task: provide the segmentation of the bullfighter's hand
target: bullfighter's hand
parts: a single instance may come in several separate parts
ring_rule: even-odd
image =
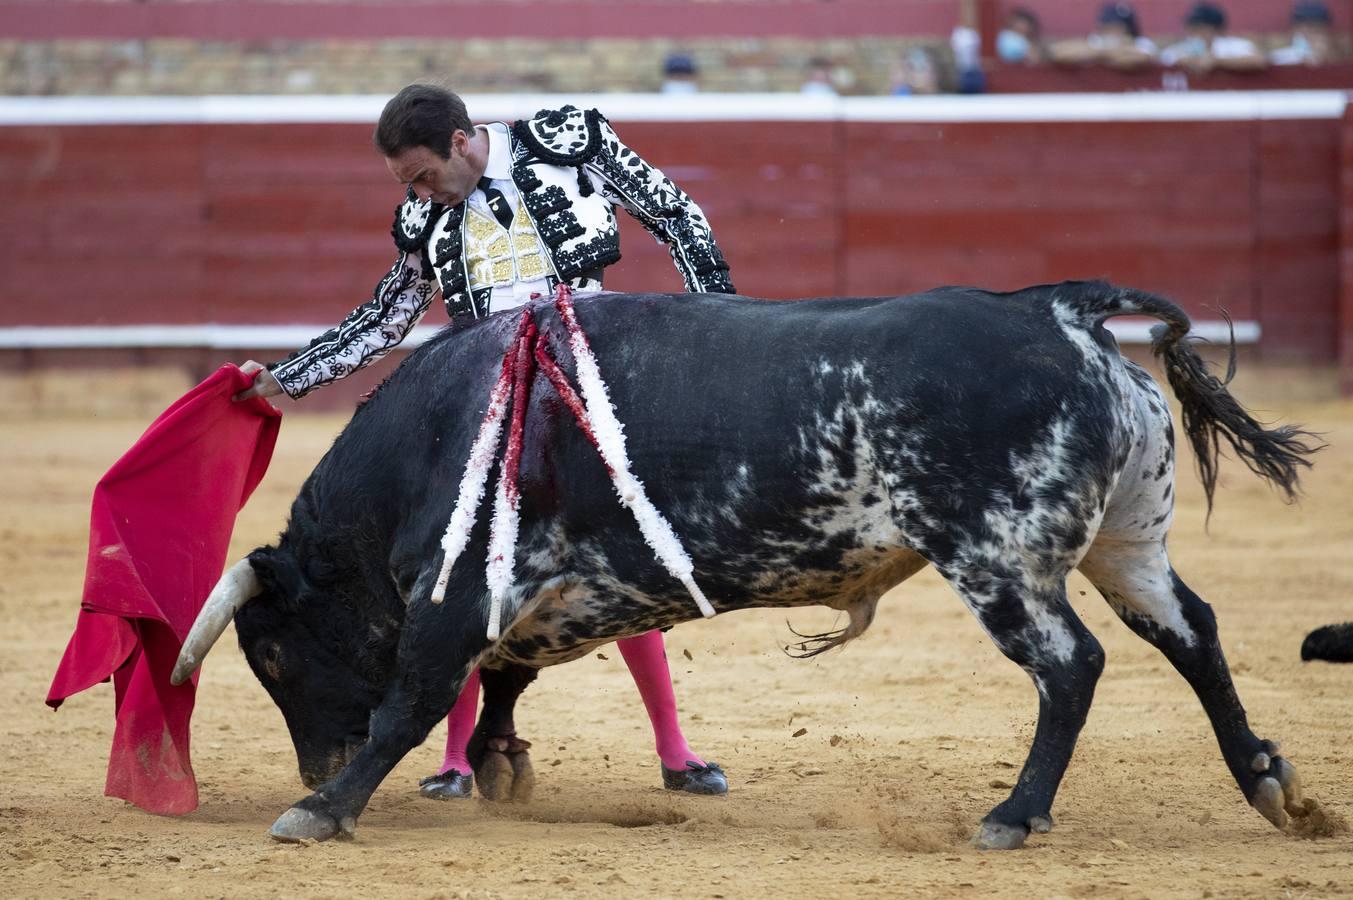
[[[236,394],[231,398],[236,402],[256,397],[268,397],[277,395],[283,392],[281,385],[272,374],[261,364],[250,359],[240,366],[241,371],[253,377],[253,385],[249,388]]]

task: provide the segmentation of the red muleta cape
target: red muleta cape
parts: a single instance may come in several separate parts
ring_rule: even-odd
[[[45,701],[55,709],[66,697],[114,677],[116,724],[104,792],[156,813],[184,814],[198,807],[197,788],[189,756],[189,726],[198,678],[175,688],[168,681],[182,643],[204,601],[222,573],[236,515],[265,473],[279,431],[281,412],[261,397],[234,404],[230,396],[249,387],[250,378],[233,365],[224,366],[166,410],[100,480],[93,495],[89,549],[82,603],[75,629]]]

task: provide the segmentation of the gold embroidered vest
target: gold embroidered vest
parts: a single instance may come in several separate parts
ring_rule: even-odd
[[[513,218],[510,230],[505,229],[494,217],[467,204],[464,222],[464,258],[469,276],[469,286],[472,291],[508,286],[514,283],[538,280],[553,273],[546,253],[529,215],[525,214],[519,201],[517,214]]]

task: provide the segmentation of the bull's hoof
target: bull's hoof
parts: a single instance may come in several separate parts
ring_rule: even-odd
[[[1013,850],[1022,848],[1030,832],[1030,828],[1023,826],[1012,826],[990,821],[983,821],[979,830],[972,840],[973,845],[981,850]]]
[[[662,777],[664,789],[684,792],[697,795],[725,795],[728,791],[728,784],[725,772],[717,763],[709,763],[703,766],[689,760],[683,770],[674,770],[662,765]]]
[[[529,742],[514,738],[509,739],[499,738],[490,740],[475,772],[481,796],[488,800],[496,802],[528,802],[533,794],[535,783],[535,775],[527,750],[530,746]]]
[[[328,815],[296,807],[292,807],[279,817],[269,831],[270,836],[277,841],[288,843],[299,843],[305,841],[324,841],[339,835],[343,830],[338,822]],[[351,827],[347,833],[351,835]]]
[[[461,773],[454,768],[444,773],[427,777],[420,781],[419,795],[426,798],[445,800],[470,798],[473,793],[473,775]]]
[[[511,794],[511,801],[519,803],[529,802],[534,792],[535,782],[534,770],[528,753],[523,751],[509,756],[514,776]]]
[[[484,755],[475,773],[480,794],[484,799],[495,802],[506,802],[511,798],[512,786],[515,777],[510,760],[504,752],[488,751]]]
[[[1051,814],[1047,816],[1035,816],[1030,818],[1027,823],[1032,832],[1040,834],[1047,834],[1052,830],[1054,823]]]
[[[1287,829],[1291,816],[1304,816],[1306,812],[1300,779],[1294,766],[1284,758],[1277,755],[1278,747],[1267,740],[1264,744],[1265,750],[1258,753],[1251,759],[1251,770],[1259,777],[1249,801],[1252,806],[1277,828]]]

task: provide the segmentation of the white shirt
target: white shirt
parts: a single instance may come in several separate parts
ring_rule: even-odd
[[[978,31],[967,26],[959,25],[954,28],[950,37],[951,49],[954,55],[956,68],[960,71],[967,71],[980,68],[980,35]]]
[[[1212,40],[1210,47],[1199,39],[1189,39],[1171,46],[1160,53],[1161,63],[1168,66],[1175,64],[1186,58],[1200,56],[1205,52],[1218,59],[1237,58],[1257,55],[1257,46],[1248,39],[1226,35],[1219,35]]]
[[[1096,32],[1091,34],[1086,38],[1087,45],[1096,50],[1115,49],[1122,46],[1124,42],[1107,40],[1104,35]],[[1157,54],[1158,50],[1157,45],[1149,38],[1144,35],[1126,40],[1137,50],[1153,56]]]
[[[1298,65],[1315,62],[1315,52],[1309,41],[1302,34],[1295,34],[1291,45],[1273,50],[1270,55],[1270,62],[1275,65]]]
[[[521,201],[515,184],[511,178],[511,159],[508,127],[503,123],[493,123],[482,127],[487,133],[489,142],[488,159],[484,177],[488,178],[492,187],[500,191],[513,211],[515,217],[521,214]],[[491,313],[522,306],[531,300],[533,294],[548,296],[551,291],[546,276],[534,279],[495,286],[491,295],[489,308]],[[494,217],[484,192],[477,187],[467,199],[468,206],[493,221]],[[541,249],[545,261],[549,258],[542,245]],[[471,283],[471,289],[483,286]]]

